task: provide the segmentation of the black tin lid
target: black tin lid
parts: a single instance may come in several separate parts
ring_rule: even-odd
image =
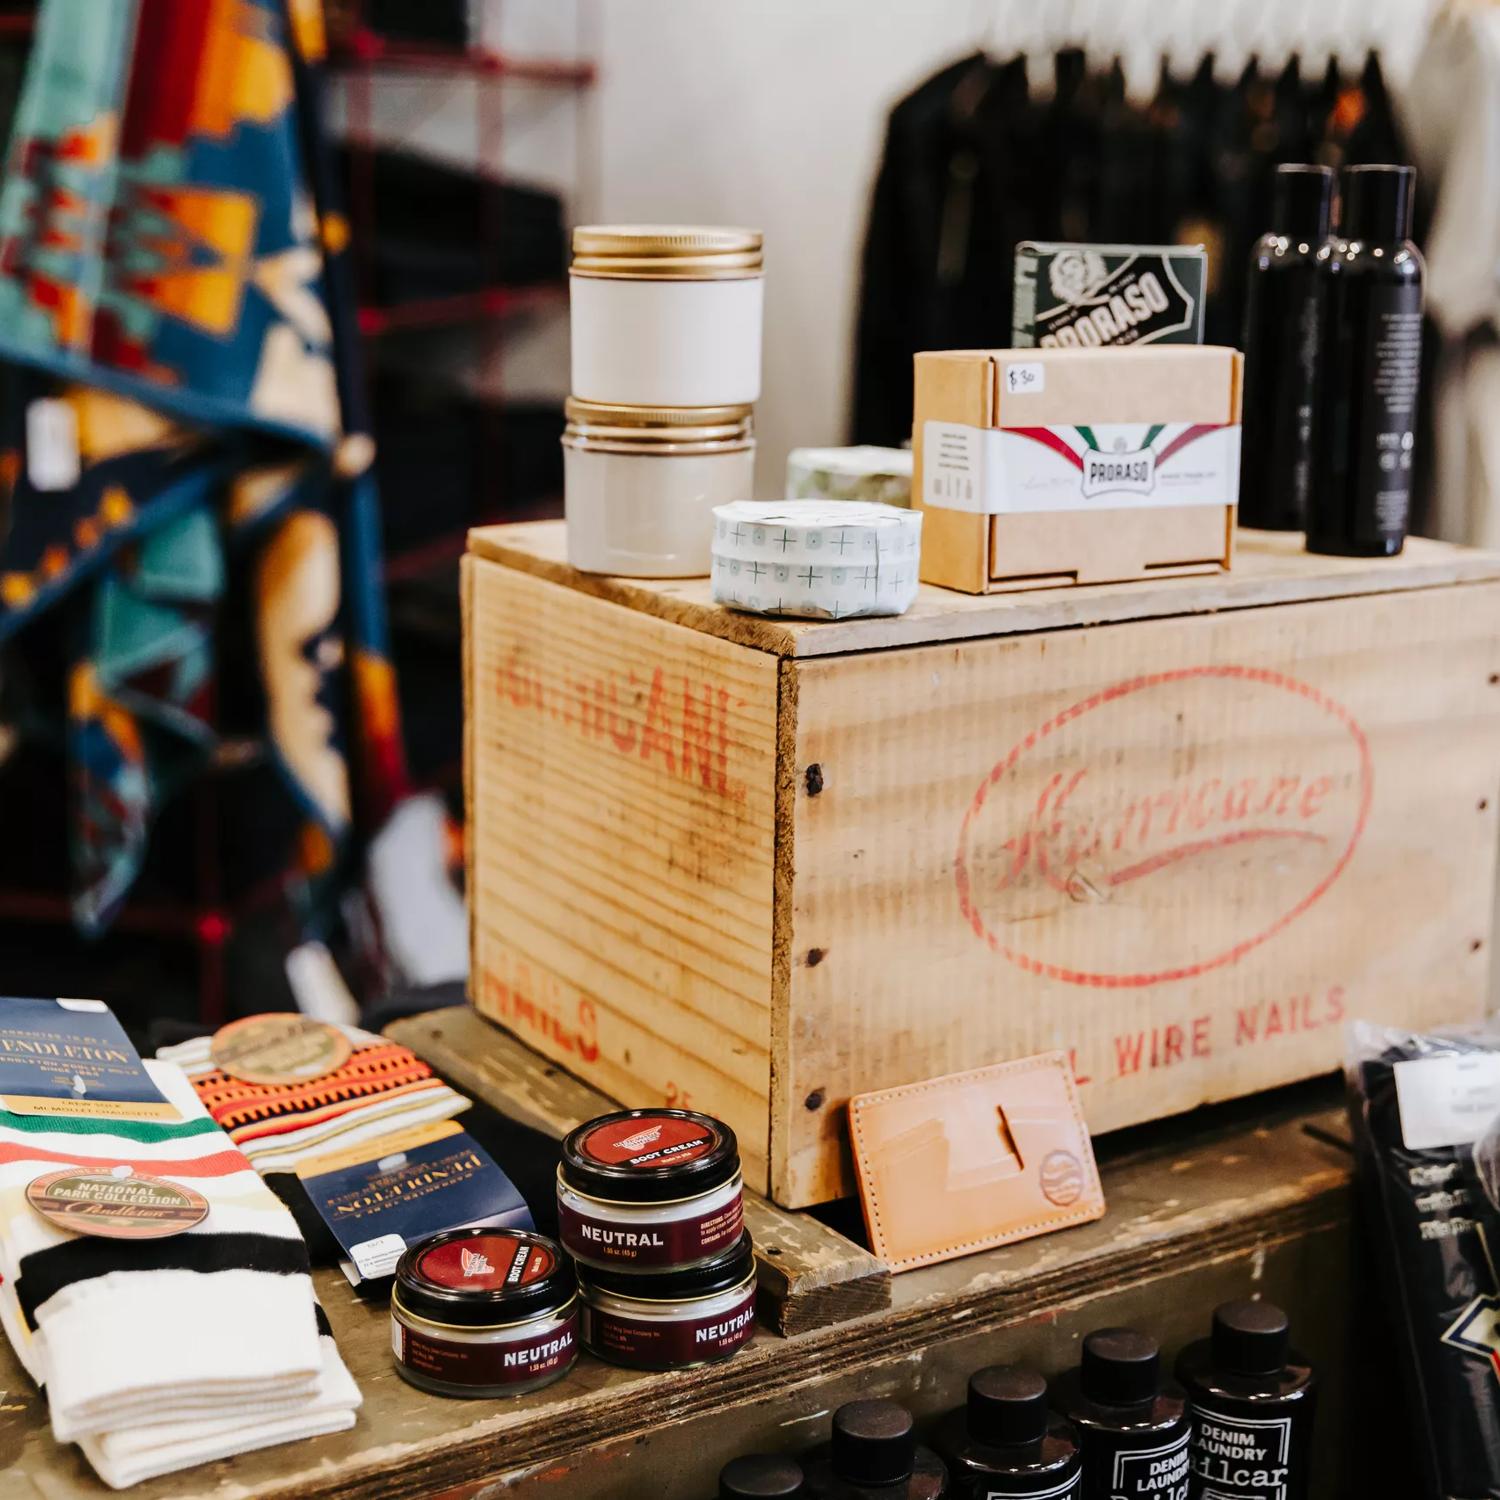
[[[719,1500],[791,1500],[804,1494],[804,1472],[795,1460],[784,1456],[748,1455],[731,1461],[721,1472],[719,1479]]]
[[[490,1327],[526,1321],[564,1308],[577,1290],[573,1266],[556,1243],[543,1235],[517,1229],[477,1228],[446,1231],[413,1245],[402,1256],[396,1268],[394,1294],[407,1312],[436,1323],[473,1327]]]
[[[971,1438],[986,1445],[997,1447],[1020,1446],[1039,1443],[1047,1434],[1050,1417],[1047,1384],[1038,1373],[1019,1365],[1003,1365],[983,1368],[970,1377],[967,1396],[967,1425]]]
[[[1088,1334],[1083,1343],[1079,1388],[1087,1399],[1101,1406],[1136,1406],[1150,1402],[1157,1396],[1160,1384],[1159,1347],[1156,1341],[1145,1334],[1126,1328],[1107,1328]]]
[[[913,1418],[899,1403],[883,1400],[849,1401],[833,1414],[830,1452],[832,1472],[839,1479],[860,1484],[881,1485],[900,1483],[911,1476],[917,1455]]]
[[[754,1273],[753,1243],[747,1230],[736,1243],[707,1261],[689,1268],[651,1271],[646,1270],[600,1269],[585,1265],[577,1266],[578,1277],[583,1290],[597,1289],[626,1297],[652,1301],[678,1301],[706,1297],[738,1287]]]
[[[586,1195],[606,1200],[634,1202],[660,1202],[699,1196],[729,1181],[740,1168],[736,1134],[724,1123],[697,1112],[663,1108],[624,1111],[600,1117],[579,1126],[564,1139],[560,1174],[564,1182]]]
[[[1289,1323],[1286,1313],[1273,1304],[1259,1300],[1241,1300],[1221,1304],[1213,1314],[1211,1348],[1214,1363],[1220,1370],[1243,1375],[1269,1375],[1281,1371],[1289,1360]]]

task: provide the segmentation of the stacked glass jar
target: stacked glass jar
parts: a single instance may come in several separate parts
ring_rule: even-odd
[[[574,230],[570,278],[572,395],[566,404],[565,501],[569,562],[583,571],[639,577],[683,577],[709,574],[714,505],[751,497],[753,474],[752,406],[760,391],[763,286],[761,233],[741,228],[648,226],[583,226]]]
[[[559,1238],[576,1263],[584,1346],[609,1362],[644,1369],[677,1369],[727,1358],[748,1342],[754,1333],[756,1278],[751,1240],[744,1227],[742,1179],[736,1137],[728,1125],[700,1113],[672,1109],[622,1111],[587,1122],[565,1138],[558,1174]]]

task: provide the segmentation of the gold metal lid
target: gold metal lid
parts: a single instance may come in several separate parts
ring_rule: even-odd
[[[661,225],[579,226],[572,231],[573,274],[624,279],[727,279],[759,275],[763,265],[763,237],[760,231],[736,228]]]
[[[565,440],[626,446],[632,449],[670,445],[712,445],[739,448],[751,442],[751,417],[753,409],[749,404],[693,408],[677,407],[647,407],[591,402],[570,396],[565,402],[566,425]]]

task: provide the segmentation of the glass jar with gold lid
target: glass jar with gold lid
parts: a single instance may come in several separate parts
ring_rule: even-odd
[[[583,401],[575,397],[566,402],[567,426],[563,437],[568,560],[583,571],[638,577],[684,577],[710,573],[714,506],[752,494],[754,451],[750,406],[741,404],[694,408],[631,406]]]
[[[754,403],[760,391],[762,312],[762,237],[759,231],[737,228],[641,225],[637,226],[584,226],[574,229],[570,278],[572,386],[573,395],[592,402],[679,407],[700,407]]]

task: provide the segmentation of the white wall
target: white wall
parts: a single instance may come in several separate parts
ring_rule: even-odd
[[[781,494],[786,452],[796,445],[841,442],[846,438],[858,269],[870,190],[890,106],[937,67],[973,48],[976,36],[975,0],[594,0],[602,79],[588,106],[584,152],[597,160],[580,211],[610,221],[745,223],[766,232],[767,273],[764,388],[758,411],[758,491],[766,497]],[[536,0],[504,0],[510,9]]]

